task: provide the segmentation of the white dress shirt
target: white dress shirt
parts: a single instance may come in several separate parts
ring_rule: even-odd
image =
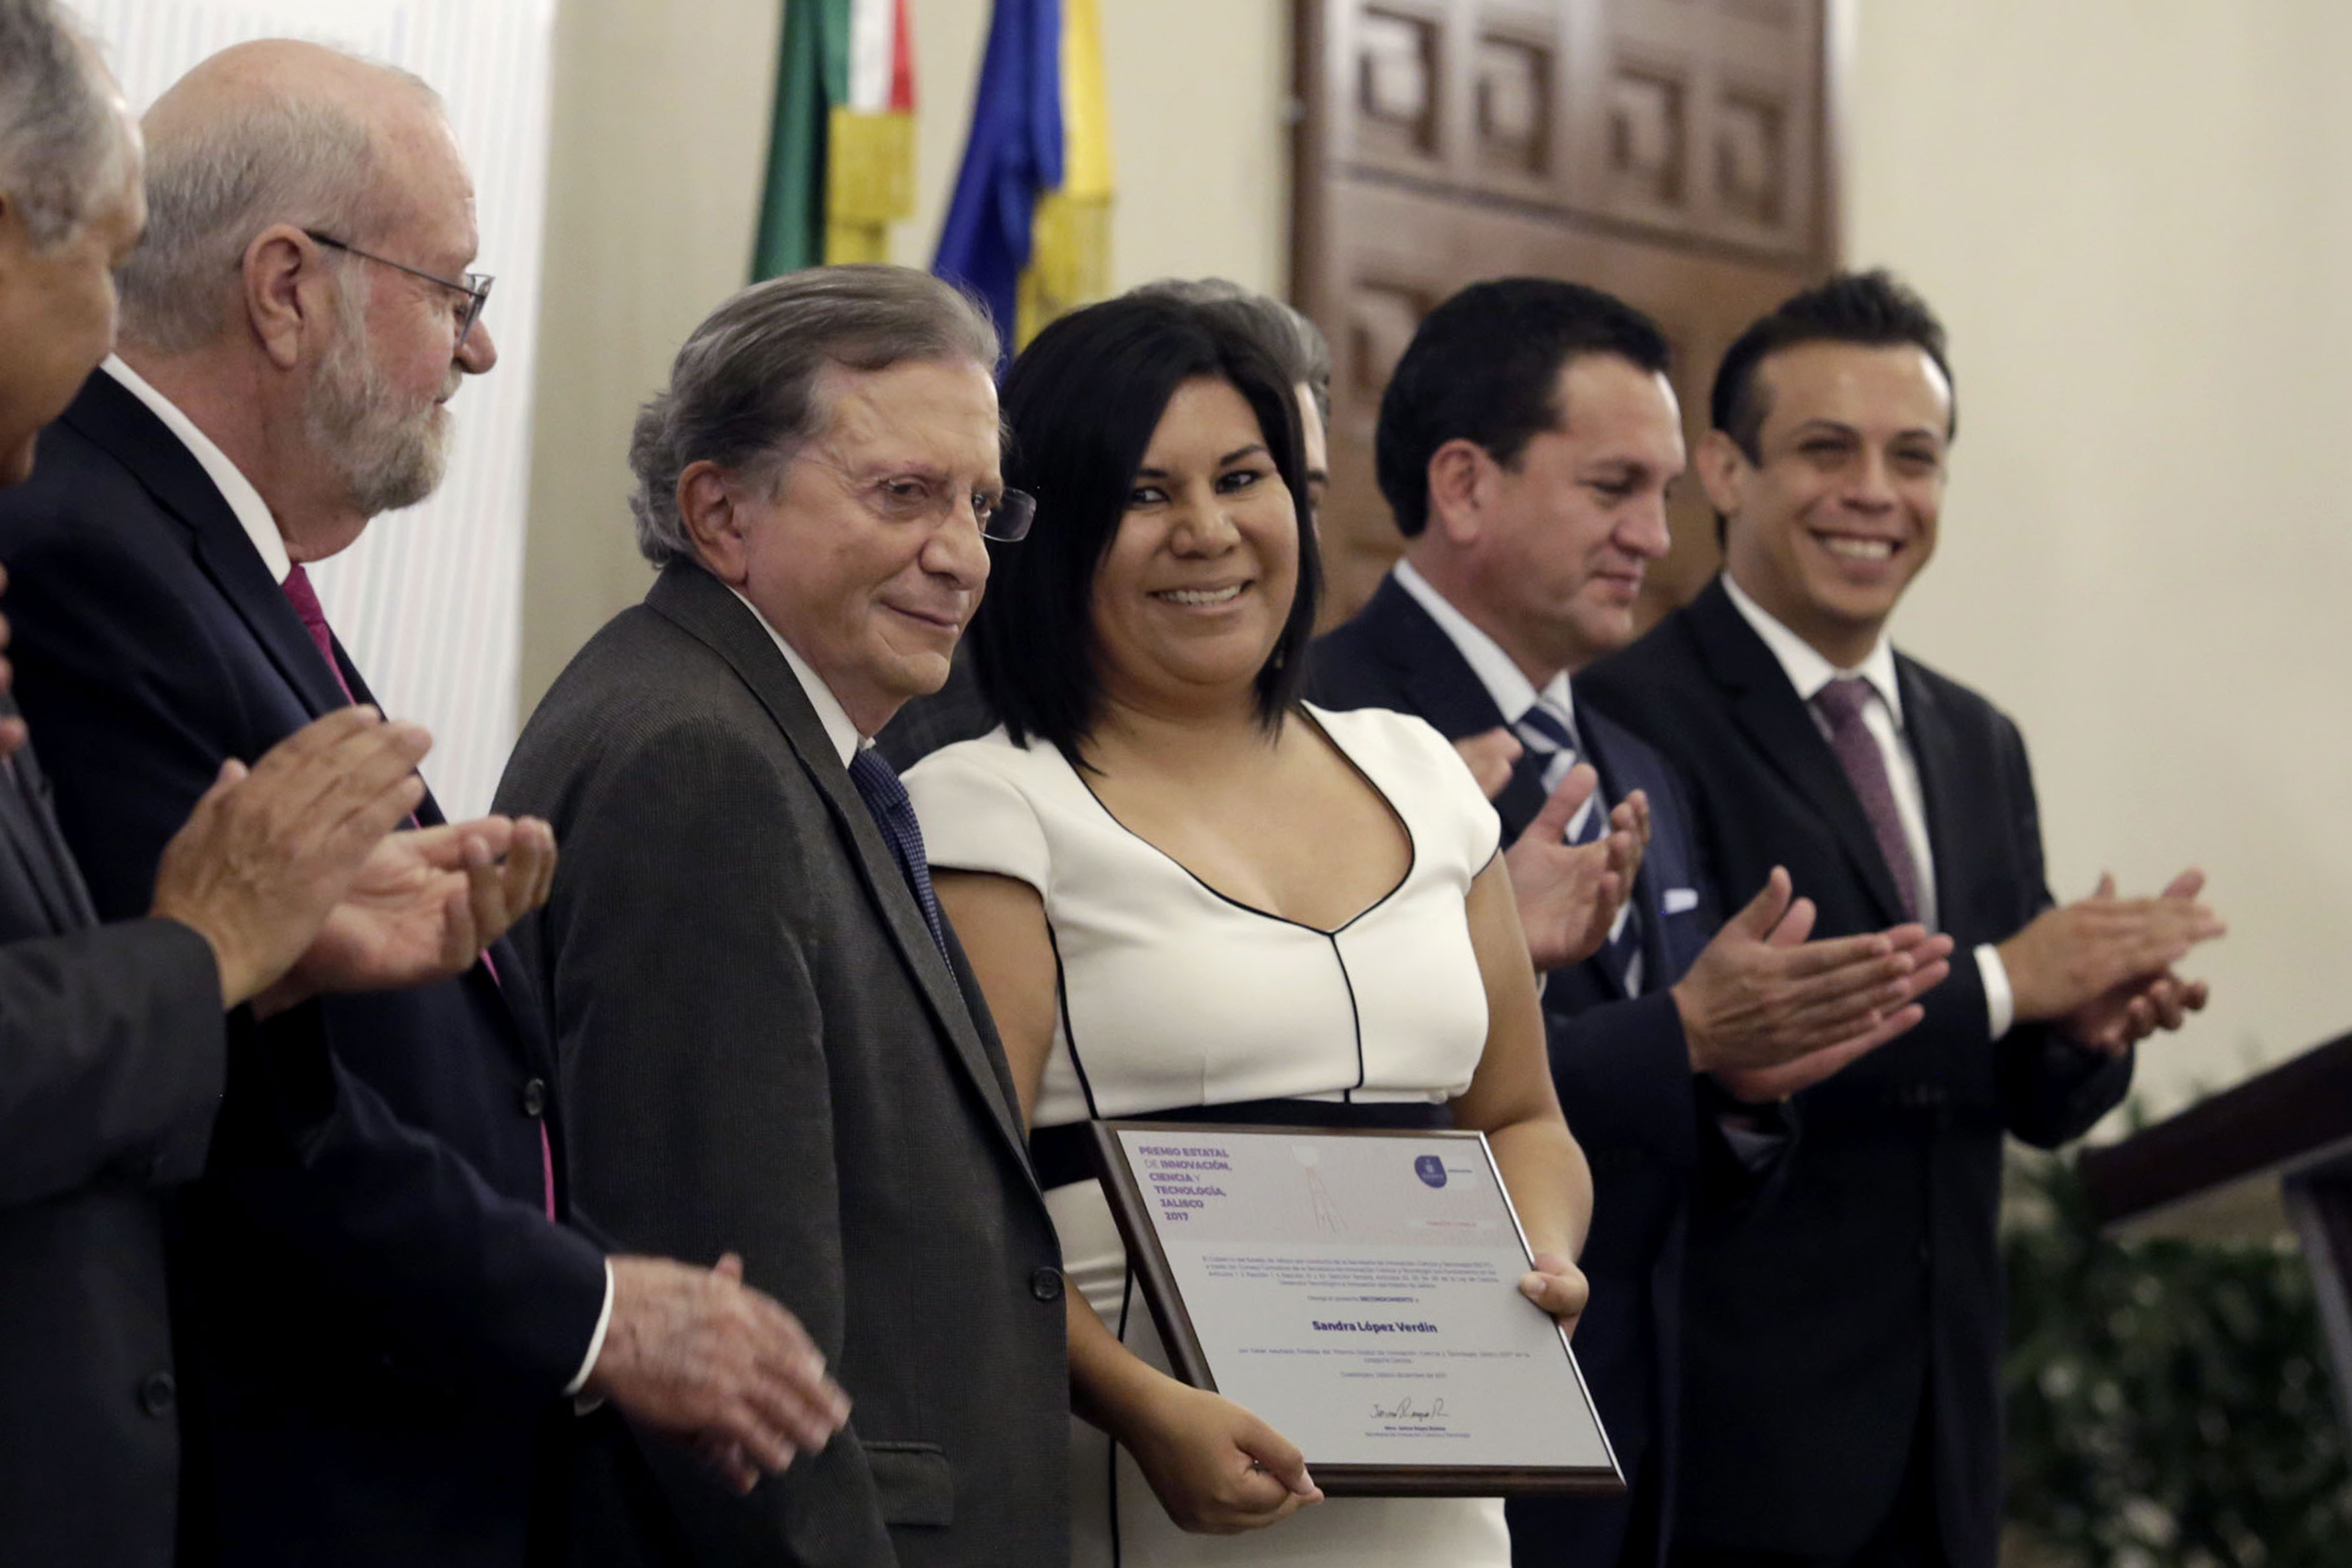
[[[232,510],[275,581],[282,586],[290,574],[293,564],[271,510],[252,483],[223,451],[181,410],[117,355],[110,354],[101,368],[154,414],[198,462]],[[614,1293],[614,1274],[606,1260],[604,1299],[577,1375],[562,1391],[564,1395],[578,1395],[594,1367],[609,1328]]]
[[[1831,736],[1830,721],[1813,706],[1813,699],[1835,679],[1860,678],[1870,690],[1862,710],[1864,725],[1881,752],[1913,866],[1921,921],[1931,931],[1938,929],[1935,870],[1917,765],[1904,727],[1901,697],[1892,647],[1882,636],[1857,667],[1842,670],[1761,607],[1726,573],[1722,579],[1732,604],[1772,653],[1825,741]],[[1987,942],[1974,949],[1986,999],[1991,1038],[2005,1036],[2013,1020],[2013,992],[1995,945]]]
[[[746,596],[729,584],[729,590],[751,613],[786,660],[845,768],[859,751],[874,744],[871,738],[861,735],[837,698],[802,656]]]

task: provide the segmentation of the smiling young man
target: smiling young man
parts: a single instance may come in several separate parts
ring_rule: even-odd
[[[1794,1136],[1771,1203],[1694,1215],[1685,1281],[1684,1429],[1673,1563],[1692,1568],[1991,1567],[1999,1528],[2000,1290],[1995,1233],[2004,1131],[2046,1148],[2083,1132],[2125,1092],[2134,1042],[2205,999],[2168,968],[2221,927],[2195,899],[2202,879],[2186,872],[2159,899],[2118,900],[2110,889],[2061,909],[2048,892],[2031,775],[2016,727],[1981,697],[1891,649],[1886,621],[1934,552],[1956,410],[1942,329],[1922,301],[1884,273],[1842,276],[1789,300],[1731,345],[1717,374],[1697,469],[1722,520],[1727,569],[1697,599],[1579,682],[1590,700],[1664,750],[1690,779],[1696,823],[1728,899],[1746,898],[1784,866],[1819,906],[1818,933],[1833,936],[1916,920],[1958,944],[1949,977],[1924,996],[1925,1020],[1904,1037],[1796,1098]]]

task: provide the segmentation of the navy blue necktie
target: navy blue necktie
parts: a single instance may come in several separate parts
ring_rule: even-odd
[[[1570,726],[1550,704],[1539,698],[1519,717],[1513,729],[1525,749],[1522,764],[1533,763],[1547,797],[1579,761],[1577,742]],[[1643,978],[1637,966],[1641,952],[1641,926],[1634,900],[1629,898],[1622,909],[1612,936],[1596,957],[1606,965],[1628,995],[1639,994]],[[1608,829],[1608,806],[1597,785],[1592,797],[1571,822],[1565,836],[1566,842],[1580,847],[1596,842]]]
[[[858,751],[848,765],[849,777],[894,857],[944,961],[948,956],[942,919],[930,878],[920,828],[905,786],[877,748],[867,746]]]

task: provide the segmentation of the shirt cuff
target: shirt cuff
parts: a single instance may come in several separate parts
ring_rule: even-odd
[[[2013,1023],[2014,1005],[2013,994],[2004,965],[1994,944],[1986,943],[1977,946],[1975,953],[1986,1002],[1990,1040],[1998,1041],[2008,1033]]]
[[[585,1385],[597,1362],[609,1328],[614,1296],[614,1279],[611,1264],[608,1258],[604,1263],[605,1289],[603,1304],[583,1362],[576,1375],[561,1392],[566,1396],[576,1396]]]

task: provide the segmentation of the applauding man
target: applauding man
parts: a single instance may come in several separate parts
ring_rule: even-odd
[[[1917,297],[1876,273],[1842,278],[1790,300],[1733,343],[1717,374],[1698,472],[1725,526],[1727,571],[1696,600],[1579,683],[1594,705],[1648,737],[1685,770],[1701,833],[1735,899],[1792,871],[1831,937],[1916,921],[1967,947],[1908,1035],[1799,1097],[1800,1128],[1773,1201],[1696,1222],[1685,1283],[1684,1441],[1674,1562],[1701,1568],[1769,1563],[1991,1567],[1999,1525],[2000,1291],[1995,1235],[2004,1129],[2044,1147],[2083,1132],[2125,1092],[2133,1040],[2204,1001],[2168,968],[2220,929],[2187,872],[2158,899],[2119,900],[2107,884],[2084,903],[2052,909],[2031,774],[2017,728],[1982,698],[1890,648],[1885,624],[1934,550],[1956,408],[1941,328]]]
[[[26,319],[83,336],[32,422],[53,416],[30,480],[0,497],[0,553],[18,574],[9,596],[22,700],[57,784],[57,818],[102,919],[139,916],[178,883],[173,836],[232,758],[257,761],[314,720],[370,701],[362,677],[330,631],[304,568],[351,545],[375,514],[419,501],[439,479],[450,418],[442,405],[497,355],[480,310],[470,184],[433,95],[415,79],[311,45],[242,45],[202,63],[150,110],[143,201],[136,135],[100,97],[85,146],[86,233],[49,243],[29,227]],[[450,829],[421,789],[400,785],[424,827],[369,857],[344,910],[261,1006],[337,990],[302,1015],[324,1037],[332,1111],[313,1116],[289,1151],[268,1097],[230,1092],[203,1174],[180,1201],[171,1293],[187,1400],[182,1546],[206,1562],[510,1566],[558,1540],[533,1528],[576,1447],[571,1393],[600,1394],[627,1415],[697,1439],[734,1473],[781,1468],[799,1447],[824,1443],[843,1415],[805,1334],[709,1250],[695,1266],[618,1257],[570,1226],[552,1057],[515,952],[498,938],[513,906],[544,897],[552,849],[545,826],[496,821]],[[39,148],[94,89],[85,75],[0,122],[40,127]],[[448,880],[498,884],[509,908],[467,928],[444,919]],[[109,262],[122,262],[123,352],[74,392],[112,334]],[[173,1381],[148,1379],[130,1421],[173,1418]],[[33,179],[5,217],[37,226],[54,182]],[[25,1561],[141,1562],[136,1552],[39,1551]],[[35,1511],[81,1498],[81,1468]],[[247,967],[268,984],[301,947]]]
[[[1474,284],[1426,317],[1397,366],[1381,406],[1377,461],[1381,486],[1409,542],[1406,557],[1359,616],[1315,646],[1311,692],[1332,707],[1387,706],[1416,713],[1454,739],[1496,802],[1534,963],[1549,973],[1545,996],[1551,1068],[1562,1107],[1594,1170],[1594,1223],[1582,1261],[1593,1295],[1578,1333],[1582,1363],[1632,1490],[1606,1502],[1523,1500],[1511,1508],[1515,1559],[1523,1563],[1655,1563],[1672,1493],[1682,1236],[1693,1190],[1706,1180],[1743,1196],[1786,1142],[1772,1113],[1746,1110],[1824,1076],[1918,1021],[1917,994],[1943,977],[1948,944],[1904,921],[1887,931],[1806,945],[1812,910],[1777,875],[1709,941],[1717,905],[1679,783],[1655,751],[1580,703],[1575,671],[1628,643],[1645,568],[1667,550],[1664,494],[1686,460],[1663,337],[1646,318],[1606,293],[1549,279]],[[1717,1119],[1753,1121],[1736,1153]],[[1598,869],[1611,896],[1596,903],[1588,884]],[[1637,874],[1625,847],[1647,845]]]

